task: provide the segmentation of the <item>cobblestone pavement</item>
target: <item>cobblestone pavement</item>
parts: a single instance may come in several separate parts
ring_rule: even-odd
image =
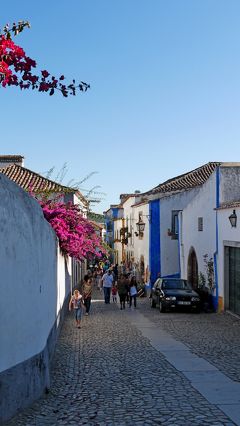
[[[192,313],[179,313],[175,312],[171,313],[160,313],[158,308],[154,309],[151,308],[148,298],[140,300],[141,311],[148,319],[159,325],[160,328],[172,334],[173,337],[190,347],[192,352],[205,359],[215,366],[232,380],[240,382],[240,319],[229,314],[225,313],[220,314],[210,313],[190,314]]]
[[[60,335],[53,364],[51,393],[5,424],[8,426],[93,425],[180,425],[188,426],[203,425],[234,425],[216,406],[211,404],[198,393],[190,384],[188,380],[165,360],[164,356],[152,347],[147,339],[143,338],[141,334],[131,323],[128,315],[115,304],[106,305],[101,302],[95,302],[90,316],[84,318],[81,331],[74,327],[72,315],[68,315],[66,319]],[[145,315],[153,317],[155,322],[159,312],[150,311],[145,301],[139,304],[139,310],[144,311]],[[204,316],[200,315],[196,321],[204,320]],[[185,318],[182,325],[186,324]],[[205,329],[206,335],[209,330]]]

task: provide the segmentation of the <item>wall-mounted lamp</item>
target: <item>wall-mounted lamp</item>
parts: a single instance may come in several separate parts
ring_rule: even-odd
[[[144,222],[139,220],[138,224],[137,222],[136,224],[138,231],[139,234],[142,234],[143,233],[145,228],[145,224]]]
[[[229,220],[231,224],[232,227],[236,227],[237,223],[237,217],[236,212],[234,209],[233,212],[229,217]]]

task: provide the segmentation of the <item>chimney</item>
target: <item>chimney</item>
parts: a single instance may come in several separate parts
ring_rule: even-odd
[[[11,165],[15,164],[19,165],[23,167],[24,165],[24,157],[20,155],[0,155],[0,168],[5,168]]]

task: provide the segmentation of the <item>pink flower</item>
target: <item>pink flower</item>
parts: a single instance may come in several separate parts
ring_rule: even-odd
[[[42,71],[41,72],[43,77],[46,78],[51,74],[47,71],[45,70],[44,70]]]
[[[79,207],[70,203],[66,204],[60,202],[48,200],[47,201],[39,200],[38,201],[42,208],[45,219],[50,223],[58,238],[60,247],[63,253],[80,260],[85,258],[100,257],[106,253],[106,252],[102,245],[101,239],[96,234],[94,228],[90,222],[82,216]]]

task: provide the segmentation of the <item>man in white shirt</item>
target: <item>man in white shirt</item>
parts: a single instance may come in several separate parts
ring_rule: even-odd
[[[113,282],[113,278],[112,271],[109,269],[103,276],[102,280],[103,284],[103,288],[104,292],[105,303],[110,303],[110,300],[111,290]]]

